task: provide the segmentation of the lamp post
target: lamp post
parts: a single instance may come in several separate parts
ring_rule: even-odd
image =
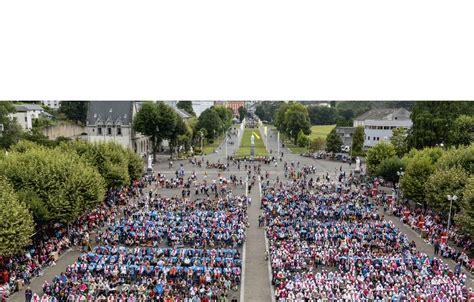
[[[226,162],[228,158],[228,153],[227,144],[228,140],[227,133],[225,133],[225,152]]]
[[[200,133],[201,141],[201,154],[203,154],[203,133],[201,129]]]
[[[450,202],[450,207],[448,219],[447,231],[448,237],[449,239],[449,232],[451,221],[451,214],[453,201],[455,201],[459,198],[455,195],[447,195],[447,198]]]
[[[277,157],[279,156],[280,152],[280,133],[278,130],[277,135],[277,151],[278,149],[277,153]]]

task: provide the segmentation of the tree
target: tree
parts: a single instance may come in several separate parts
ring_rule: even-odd
[[[454,125],[454,122],[458,116],[463,114],[470,115],[474,114],[474,104],[471,102],[449,102],[445,101],[439,102],[432,101],[428,102],[416,102],[410,117],[413,123],[413,125],[408,136],[408,142],[409,146],[419,149],[426,147],[433,147],[439,144],[451,144],[453,140],[451,137]]]
[[[281,101],[266,101],[262,102],[259,102],[256,106],[255,113],[258,117],[261,120],[266,122],[273,123],[274,122],[274,118],[276,113],[280,107],[280,106],[285,103]]]
[[[62,101],[59,109],[59,113],[63,113],[66,117],[66,118],[79,124],[85,125],[86,123],[88,106],[88,102],[86,101]]]
[[[315,151],[324,150],[326,143],[326,139],[322,137],[317,137],[312,140],[310,148],[310,151],[314,152]]]
[[[297,141],[296,142],[297,146],[302,147],[306,147],[308,146],[310,141],[309,137],[304,134],[303,130],[300,130],[297,137]]]
[[[309,106],[307,109],[309,116],[312,125],[332,125],[336,123],[336,121],[337,117],[338,117],[336,108],[327,107],[321,106]]]
[[[402,157],[403,157],[408,150],[407,135],[406,129],[402,127],[400,127],[392,130],[392,136],[390,139],[391,144],[395,147],[396,154],[401,158]]]
[[[145,166],[143,159],[130,149],[126,149],[125,151],[127,156],[128,164],[128,171],[130,179],[131,180],[136,180],[143,176],[144,170],[144,164]]]
[[[426,199],[427,204],[429,205],[435,210],[440,213],[444,213],[446,218],[449,211],[450,204],[447,199],[447,195],[456,195],[459,199],[453,203],[453,208],[454,212],[459,212],[464,190],[468,176],[468,175],[464,169],[458,167],[454,167],[446,170],[442,169],[437,169],[434,173],[430,175],[425,185]]]
[[[334,128],[333,128],[326,138],[326,151],[329,152],[337,153],[340,152],[342,144],[343,144],[341,137],[336,133],[336,129]]]
[[[177,121],[176,126],[170,139],[170,156],[172,156],[174,147],[178,147],[179,139],[183,140],[184,135],[185,136],[190,136],[190,132],[187,125],[186,124],[182,118],[178,115],[177,116]]]
[[[153,157],[156,161],[156,154],[162,141],[171,137],[175,129],[177,121],[177,115],[173,109],[167,105],[161,102],[155,103],[148,102],[143,104],[140,109],[134,117],[132,126],[134,130],[150,137],[150,140],[152,144]]]
[[[105,182],[95,167],[86,163],[74,152],[64,152],[57,148],[53,149],[40,148],[29,150],[23,153],[11,152],[5,159],[0,162],[0,174],[6,176],[18,193],[20,200],[27,204],[37,221],[42,222],[55,221],[65,223],[70,222],[88,210],[94,208],[103,200],[105,193]]]
[[[419,203],[425,204],[426,189],[425,184],[430,176],[435,170],[435,167],[433,163],[431,158],[425,154],[420,154],[422,155],[417,156],[412,160],[410,160],[406,166],[406,170],[403,176],[400,181],[401,189],[405,197]]]
[[[204,134],[207,139],[212,139],[216,137],[222,127],[223,123],[219,116],[219,114],[214,110],[210,108],[209,108],[204,111],[201,114],[198,119],[197,128],[200,129],[205,129],[206,134]]]
[[[221,105],[219,105],[211,107],[211,109],[216,111],[217,112],[222,123],[222,126],[218,128],[221,131],[226,131],[232,124],[233,117],[233,113],[232,109],[225,107]]]
[[[246,117],[248,113],[246,108],[242,106],[238,108],[239,116],[240,121],[242,122],[245,117]]]
[[[372,147],[367,151],[366,159],[367,165],[367,169],[370,175],[375,175],[377,171],[379,164],[385,159],[390,158],[396,155],[393,145],[384,142],[380,142]]]
[[[376,175],[383,177],[386,181],[393,183],[392,184],[398,183],[399,179],[399,175],[396,173],[399,172],[405,168],[404,162],[399,158],[395,156],[394,157],[383,159],[377,167]]]
[[[462,145],[471,145],[474,141],[474,116],[460,115],[454,122],[451,131],[450,139],[448,143],[455,146]]]
[[[197,116],[196,115],[193,109],[192,105],[192,101],[179,101],[177,104],[177,108],[181,109],[187,112],[188,113],[193,116]]]
[[[294,143],[296,144],[298,134],[300,131],[307,135],[311,133],[311,125],[308,116],[304,114],[304,112],[297,110],[295,110],[290,107],[286,113],[286,133],[290,135],[294,139]]]
[[[468,146],[460,146],[457,148],[452,148],[444,152],[443,153],[436,162],[436,167],[441,170],[445,170],[456,167],[459,167],[466,171],[469,174],[474,174],[474,145],[472,144]]]
[[[471,238],[474,238],[474,176],[470,176],[466,181],[466,185],[462,194],[463,198],[459,201],[460,207],[460,211],[458,211],[454,217],[456,222],[460,227],[463,231],[470,235]]]
[[[107,188],[116,188],[129,183],[131,179],[129,173],[129,168],[128,155],[123,147],[115,142],[99,143],[90,143],[83,141],[71,141],[60,144],[60,149],[66,152],[74,152],[91,165],[98,169],[99,172],[106,181]]]
[[[15,255],[23,250],[31,241],[31,237],[34,231],[34,224],[32,216],[27,207],[23,203],[19,201],[17,194],[15,194],[11,185],[4,176],[0,176],[0,247],[0,255],[6,257]]]
[[[286,120],[285,116],[286,112],[290,106],[292,104],[287,103],[283,103],[276,112],[274,118],[274,124],[278,131],[282,132],[286,132]]]
[[[364,132],[364,128],[363,126],[359,126],[355,128],[352,140],[351,152],[352,156],[361,156],[363,153],[363,148],[365,136]]]
[[[0,125],[3,125],[3,129],[4,130],[0,129],[0,148],[8,149],[8,148],[16,143],[21,139],[23,132],[21,127],[15,119],[11,119],[9,115],[15,112],[15,108],[11,102],[0,102]]]

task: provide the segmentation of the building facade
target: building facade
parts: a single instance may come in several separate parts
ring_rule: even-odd
[[[46,114],[44,110],[41,106],[34,104],[20,104],[18,105],[14,105],[16,112],[10,114],[10,118],[15,119],[20,125],[24,130],[28,130],[32,129],[33,125],[33,120],[42,116],[46,117],[50,114]]]
[[[149,137],[137,132],[132,129],[132,121],[134,116],[140,108],[142,102],[134,101],[91,101],[89,104],[86,124],[87,134],[87,140],[91,142],[105,142],[112,141],[131,149],[139,155],[144,156],[150,152],[151,148],[151,143]]]
[[[336,132],[340,137],[342,141],[344,146],[347,146],[352,147],[352,141],[353,135],[355,128],[353,127],[336,127]]]
[[[60,105],[61,101],[55,100],[45,100],[40,102],[42,103],[42,104],[49,107],[50,108],[55,109],[59,109],[60,107]]]
[[[238,109],[241,107],[245,107],[245,101],[225,101],[223,105],[227,108],[233,109],[234,115],[238,115]]]
[[[402,107],[398,109],[375,109],[367,112],[354,119],[353,125],[354,127],[363,126],[365,135],[364,147],[371,147],[382,141],[389,141],[392,135],[393,128],[401,128],[410,129],[412,126],[412,122],[410,118],[410,112]]]

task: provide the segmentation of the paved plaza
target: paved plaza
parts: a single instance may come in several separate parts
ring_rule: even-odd
[[[287,148],[280,147],[280,152],[284,153],[283,162],[277,161],[277,166],[273,163],[268,165],[262,164],[261,177],[252,172],[251,176],[256,176],[256,182],[247,195],[252,199],[247,211],[249,224],[246,230],[246,241],[240,249],[242,258],[242,275],[240,288],[229,296],[229,300],[234,299],[241,301],[275,301],[274,290],[271,284],[271,271],[269,263],[266,258],[266,253],[268,246],[264,227],[259,227],[258,219],[262,212],[260,205],[262,194],[261,188],[263,176],[268,172],[271,182],[277,178],[284,180],[285,176],[283,166],[284,162],[297,164],[299,161],[299,166],[315,166],[316,172],[311,177],[322,177],[329,175],[333,180],[342,170],[349,174],[354,167],[347,163],[325,160],[318,160],[291,153]],[[154,166],[154,173],[163,173],[169,177],[174,177],[175,170],[182,165],[186,176],[196,173],[198,180],[205,178],[211,180],[222,176],[229,179],[232,174],[238,178],[247,179],[247,171],[243,168],[246,163],[242,162],[239,170],[237,164],[232,164],[227,171],[222,171],[212,168],[206,168],[205,163],[202,167],[192,164],[189,160],[173,161],[173,167],[169,168],[168,155],[158,155],[158,161]],[[33,292],[42,293],[42,286],[45,281],[51,282],[55,276],[66,270],[67,266],[76,261],[81,252],[79,247],[74,247],[62,255],[54,266],[46,268],[41,276],[33,279],[30,286]],[[433,247],[420,237],[420,235],[401,222],[397,217],[385,215],[385,219],[393,222],[410,240],[415,242],[417,249],[432,257],[434,253]],[[208,161],[212,163],[225,162],[226,147],[224,142],[216,152],[202,157],[204,163]],[[273,156],[278,157],[278,146],[276,133],[269,129],[267,144],[267,149]],[[181,196],[181,189],[161,189],[152,185],[145,189],[145,195],[150,190],[158,194],[169,196]],[[233,137],[234,144],[227,144],[227,155],[233,155],[238,150],[240,137]],[[9,301],[24,301],[24,289],[14,294]],[[244,194],[246,190],[240,186],[232,190],[234,195]],[[469,288],[473,286],[472,274],[466,272],[468,277],[467,284]],[[454,260],[442,259],[454,270],[455,266]],[[194,193],[192,189],[190,199],[194,198]],[[382,209],[378,209],[382,216]]]

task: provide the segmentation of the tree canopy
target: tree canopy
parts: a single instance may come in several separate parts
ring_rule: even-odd
[[[211,108],[209,108],[204,111],[201,114],[198,119],[197,127],[199,130],[204,129],[205,131],[204,135],[205,135],[207,139],[211,139],[215,138],[220,131],[223,126],[223,123],[219,116],[219,115],[216,111]]]
[[[12,256],[22,251],[31,241],[31,237],[34,231],[34,224],[32,216],[28,209],[18,198],[11,185],[4,176],[0,176],[0,255],[5,256]]]
[[[392,130],[392,136],[390,139],[391,144],[395,147],[395,151],[398,157],[403,157],[408,150],[407,136],[407,132],[405,128],[401,127]]]
[[[335,128],[333,128],[326,138],[326,151],[335,153],[340,152],[342,144],[343,144],[341,137],[338,135]]]
[[[68,222],[76,218],[85,211],[93,208],[103,201],[105,190],[104,180],[97,170],[85,162],[73,152],[64,152],[59,149],[33,148],[22,153],[12,151],[6,158],[0,162],[0,173],[7,177],[19,194],[21,200],[26,203],[38,221],[45,222],[49,221]]]
[[[77,123],[84,125],[86,124],[88,106],[88,102],[86,101],[62,101],[59,109],[59,113],[63,113],[66,117],[68,119]]]
[[[359,156],[363,155],[363,148],[365,136],[364,132],[364,128],[363,126],[360,126],[356,127],[353,134],[351,152],[352,156]]]
[[[384,159],[390,158],[396,155],[393,145],[384,142],[380,142],[374,146],[367,151],[366,162],[367,160],[367,168],[368,172],[372,175],[376,174],[378,166]]]
[[[0,148],[8,149],[11,146],[17,143],[21,139],[22,135],[22,129],[20,125],[15,119],[10,119],[9,114],[14,113],[15,109],[11,102],[0,102],[0,125],[3,125],[3,132],[0,128]]]
[[[309,115],[310,120],[312,125],[331,125],[336,124],[336,121],[338,117],[338,113],[336,109],[336,108],[327,107],[323,106],[308,106],[307,110]]]

